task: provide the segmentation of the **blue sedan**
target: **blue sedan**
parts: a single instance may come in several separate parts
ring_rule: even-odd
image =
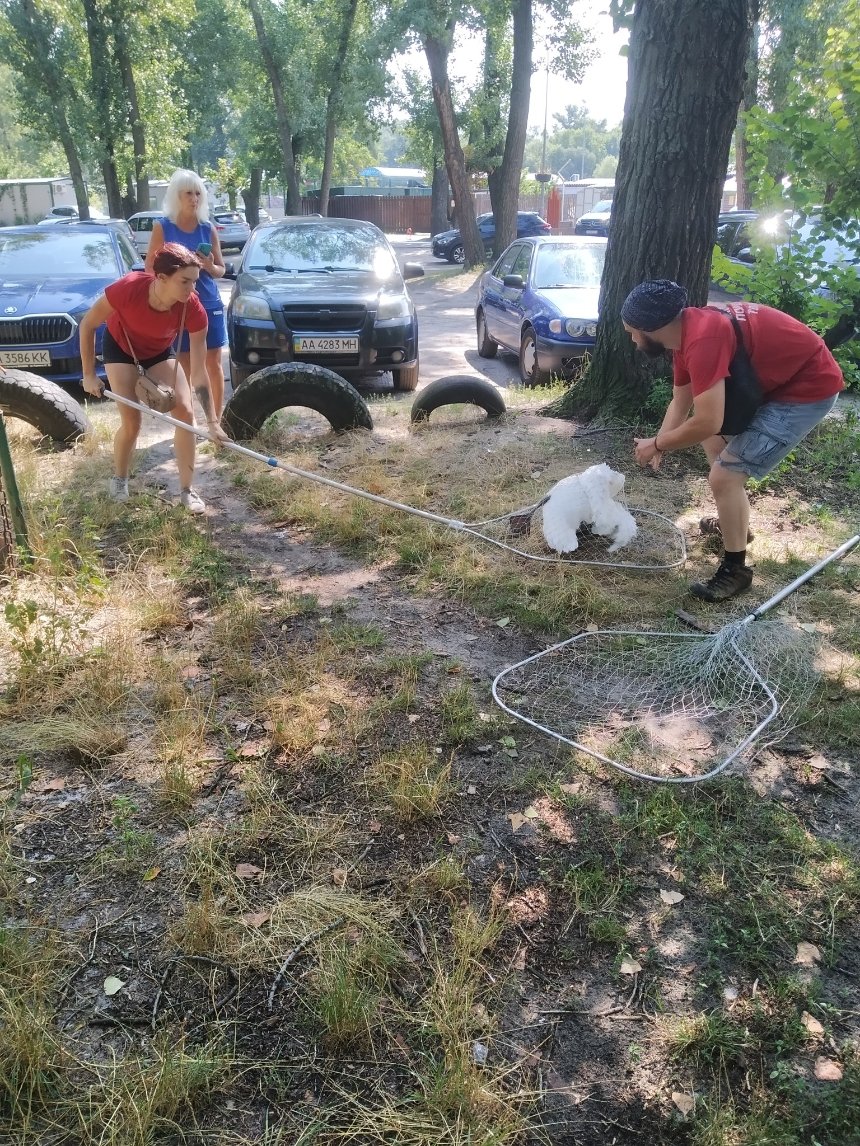
[[[57,382],[80,382],[82,375],[78,326],[82,317],[108,285],[133,269],[143,269],[139,254],[123,233],[112,227],[95,224],[78,223],[58,227],[22,226],[0,228],[0,365],[21,368]],[[102,330],[97,335],[97,354],[101,349]],[[101,364],[97,365],[100,376],[105,376]]]
[[[518,355],[520,377],[525,386],[545,385],[552,375],[568,375],[594,345],[598,312],[598,301],[607,240],[572,236],[523,238],[513,243],[481,278],[475,312],[479,356],[493,358],[500,346]]]

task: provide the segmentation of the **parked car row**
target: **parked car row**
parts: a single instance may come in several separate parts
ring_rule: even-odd
[[[417,386],[419,365],[416,311],[403,280],[425,274],[422,265],[408,262],[402,272],[393,249],[383,233],[371,223],[312,216],[259,225],[246,247],[240,266],[227,271],[235,284],[227,318],[234,387],[264,367],[278,362],[301,361],[324,365],[349,378],[390,371],[397,390],[413,390]],[[143,270],[142,252],[123,231],[109,221],[52,227],[28,226],[0,228],[0,365],[23,368],[58,382],[76,382],[82,377],[78,323],[108,284],[132,270]],[[102,331],[98,331],[97,354],[101,349]]]
[[[431,247],[434,256],[455,264],[462,264],[466,256],[459,229],[452,229],[435,235],[432,240]],[[552,229],[549,223],[536,212],[528,211],[517,212],[516,224],[518,238],[530,235],[550,234]],[[478,230],[488,256],[492,254],[495,237],[495,223],[494,216],[491,212],[477,215]]]

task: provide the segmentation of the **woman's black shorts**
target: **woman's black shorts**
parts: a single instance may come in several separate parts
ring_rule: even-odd
[[[114,363],[120,363],[134,365],[134,358],[125,352],[114,339],[109,330],[105,329],[102,346],[101,358],[105,364]],[[170,359],[173,355],[173,347],[168,347],[162,352],[155,356],[139,360],[142,367],[147,369],[156,364]]]

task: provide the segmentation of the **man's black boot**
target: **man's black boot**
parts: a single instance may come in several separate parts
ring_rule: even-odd
[[[723,602],[747,590],[751,585],[753,578],[753,569],[744,564],[731,561],[724,557],[714,575],[706,581],[690,584],[690,593],[697,598],[711,602]]]

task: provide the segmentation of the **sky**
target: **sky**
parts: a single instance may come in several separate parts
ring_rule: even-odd
[[[627,39],[627,32],[613,33],[611,17],[605,12],[592,12],[582,20],[594,33],[597,58],[587,70],[581,84],[573,84],[549,73],[542,71],[535,72],[532,79],[529,126],[542,128],[546,109],[548,130],[553,131],[553,113],[562,111],[570,104],[585,105],[592,118],[606,121],[609,127],[621,125],[626,91],[627,59],[619,55],[619,50]]]

